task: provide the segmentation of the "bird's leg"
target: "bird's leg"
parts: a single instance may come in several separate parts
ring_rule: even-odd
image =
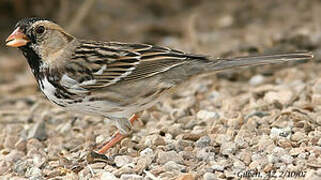
[[[118,131],[115,135],[114,134],[110,141],[106,142],[98,151],[98,153],[103,154],[109,149],[119,142],[125,137],[127,136],[122,134]],[[138,119],[138,117],[135,113],[129,120],[129,121],[132,125],[134,121]]]

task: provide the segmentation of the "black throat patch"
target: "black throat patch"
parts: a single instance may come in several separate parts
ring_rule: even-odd
[[[42,79],[44,75],[43,72],[40,72],[40,68],[42,64],[41,58],[39,57],[29,45],[18,48],[23,52],[23,54],[27,60],[30,67],[36,79]]]

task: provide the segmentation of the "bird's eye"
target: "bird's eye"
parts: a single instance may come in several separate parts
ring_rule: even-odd
[[[44,33],[45,29],[45,27],[44,26],[40,26],[36,28],[36,33],[40,34]]]

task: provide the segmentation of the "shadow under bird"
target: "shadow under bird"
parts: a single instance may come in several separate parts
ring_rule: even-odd
[[[64,31],[64,29],[52,21],[44,18],[26,18],[21,20],[16,24],[15,29],[6,41],[6,46],[18,47],[26,58],[42,92],[50,101],[68,110],[108,118],[119,130],[110,141],[106,143],[99,149],[98,153],[104,153],[123,138],[130,133],[132,124],[137,118],[136,113],[151,107],[176,86],[196,75],[246,66],[274,63],[279,63],[288,61],[310,59],[314,56],[308,52],[296,52],[292,53],[223,59],[208,56],[191,54],[165,47],[142,44],[137,44],[113,42],[104,42],[81,40]]]

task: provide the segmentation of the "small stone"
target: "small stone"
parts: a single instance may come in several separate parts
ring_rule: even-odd
[[[112,172],[116,177],[120,176],[124,174],[133,174],[135,173],[135,169],[131,168],[133,167],[126,166],[124,166],[120,168],[115,170],[115,171]]]
[[[174,171],[172,170],[177,171],[184,172],[182,171],[186,170],[186,166],[178,164],[173,161],[168,161],[170,162],[165,163],[163,167],[168,171]]]
[[[40,168],[46,161],[46,157],[45,153],[42,152],[44,151],[35,150],[37,149],[33,149],[29,151],[28,152],[27,156],[30,157],[31,157],[33,164],[35,167],[39,167]]]
[[[13,149],[15,148],[15,144],[18,140],[18,137],[9,135],[7,136],[6,136],[5,140],[3,146],[4,144],[4,147],[9,149]]]
[[[215,174],[208,172],[207,172],[203,175],[203,179],[206,180],[217,180],[217,178]]]
[[[209,146],[211,142],[211,140],[209,136],[202,136],[200,139],[195,142],[195,146],[198,147],[202,148],[203,147]]]
[[[152,140],[152,144],[156,146],[162,146],[166,145],[164,138],[160,137],[162,136],[157,135],[155,136],[154,136]]]
[[[270,138],[274,139],[277,138],[277,139],[281,137],[280,136],[282,137],[289,138],[291,134],[291,128],[289,127],[284,128],[280,129],[280,128],[273,127],[271,130],[270,134]]]
[[[219,117],[218,113],[214,112],[212,112],[204,110],[200,110],[197,114],[198,115],[196,115],[198,119],[203,120],[215,119],[219,118]]]
[[[234,142],[225,142],[227,143],[223,143],[221,146],[220,150],[223,155],[228,155],[233,154],[236,150],[236,146]]]
[[[183,135],[183,139],[186,140],[197,141],[201,136],[201,134],[186,133]]]
[[[271,171],[273,168],[273,164],[270,163],[266,165],[263,169],[263,171],[267,173],[271,172]]]
[[[144,149],[144,150],[140,152],[140,156],[154,155],[152,154],[154,154],[152,149],[148,148]]]
[[[100,180],[101,179],[105,180],[103,179],[110,180],[115,180],[119,179],[115,177],[112,173],[108,172],[102,172]]]
[[[57,126],[56,130],[60,132],[62,134],[64,134],[71,131],[72,126],[73,125],[69,122],[65,123],[62,123],[58,126]]]
[[[104,168],[106,165],[106,163],[104,162],[97,162],[95,163],[90,165],[92,169],[104,169]]]
[[[214,164],[210,167],[215,171],[224,171],[224,166],[218,164]]]
[[[161,164],[164,164],[169,161],[174,161],[175,163],[182,164],[183,162],[182,156],[181,158],[177,152],[172,150],[173,151],[168,151],[166,152],[162,151],[158,152],[157,157],[157,162]]]
[[[146,155],[139,157],[136,164],[135,169],[136,172],[141,172],[148,167],[150,167],[150,166],[152,163],[155,157],[155,155],[153,154],[149,154],[151,155]]]
[[[114,162],[115,162],[117,167],[122,167],[129,164],[133,162],[133,158],[129,156],[125,155],[121,156],[116,156]]]
[[[180,151],[179,154],[184,160],[188,160],[195,159],[195,154],[191,151]]]
[[[98,135],[95,139],[96,144],[99,144],[104,142],[106,138],[102,135]]]
[[[258,161],[254,161],[250,163],[249,166],[250,169],[261,169],[259,168],[260,166],[260,162]]]
[[[312,94],[311,99],[313,100],[311,100],[313,104],[317,105],[321,105],[321,94]]]
[[[16,143],[15,145],[15,149],[16,149],[23,152],[27,149],[26,148],[27,141],[23,139],[19,139]]]
[[[27,151],[28,151],[32,149],[38,149],[36,150],[40,149],[43,149],[44,147],[42,143],[37,139],[31,138],[33,139],[29,139],[27,142]]]
[[[301,132],[296,132],[292,135],[291,140],[297,142],[298,142],[308,137],[307,136],[305,133]]]
[[[238,170],[236,171],[240,171],[245,169],[245,165],[242,161],[236,160],[233,164],[233,168],[236,169]]]
[[[22,159],[25,155],[23,152],[19,151],[18,151],[14,149],[14,150],[9,151],[9,154],[6,155],[4,159],[5,160],[8,162],[14,163],[15,162]]]
[[[269,103],[274,103],[276,101],[282,104],[288,104],[291,100],[293,96],[293,92],[287,89],[279,91],[278,92],[272,91],[267,92],[264,97],[264,100]]]
[[[279,156],[286,154],[287,154],[286,150],[283,148],[279,147],[275,147],[273,150],[273,154],[275,154]]]
[[[0,160],[0,168],[1,166],[0,171],[0,175],[2,175],[9,171],[10,168],[11,170],[11,163],[8,162],[4,160]]]
[[[184,149],[188,147],[192,147],[194,143],[194,142],[187,140],[180,139],[176,141],[175,146],[176,150],[179,151],[183,151]]]
[[[45,122],[46,121],[40,121],[36,123],[31,129],[28,134],[28,139],[35,138],[41,141],[45,140],[47,137]]]
[[[28,162],[24,160],[19,160],[15,162],[13,168],[14,172],[18,174],[19,176],[23,176],[25,173],[28,167]]]
[[[236,135],[238,136],[236,136],[234,141],[238,148],[243,149],[249,146],[248,145],[248,144],[242,136]]]
[[[143,177],[135,174],[122,174],[120,178],[122,180],[143,180]]]
[[[232,26],[235,20],[234,21],[235,17],[230,14],[226,14],[219,18],[217,23],[220,28],[224,28]]]
[[[218,134],[215,139],[215,142],[219,144],[220,145],[222,145],[227,142],[231,140],[231,137],[225,134]]]
[[[299,159],[306,159],[307,155],[307,153],[300,153],[298,156]]]
[[[176,180],[195,180],[194,176],[191,174],[182,174],[184,175],[180,175]]]
[[[254,76],[249,80],[249,84],[253,86],[256,86],[261,84],[264,83],[264,78],[265,80],[264,76],[263,76],[259,74],[260,75],[256,75]]]
[[[203,148],[197,151],[196,156],[200,161],[213,161],[215,157],[215,151],[214,153],[215,149],[213,147],[209,146],[204,148]]]
[[[278,142],[278,145],[283,148],[288,148],[292,147],[291,141],[290,140],[285,138],[281,138]]]
[[[40,169],[37,167],[32,167],[28,169],[27,168],[26,175],[25,173],[26,177],[28,177],[30,179],[38,179],[42,177],[42,173]]]
[[[293,157],[287,154],[286,154],[280,157],[280,159],[281,161],[287,164],[291,164],[293,161]]]
[[[242,151],[240,154],[240,160],[241,160],[247,165],[249,165],[251,161],[251,155],[252,155],[250,151]]]
[[[167,132],[173,136],[174,137],[175,137],[183,133],[182,126],[182,124],[176,124],[178,123],[174,124],[168,127]]]
[[[291,156],[295,156],[299,155],[299,154],[304,152],[304,148],[299,148],[301,147],[297,148],[292,148],[289,152]]]

